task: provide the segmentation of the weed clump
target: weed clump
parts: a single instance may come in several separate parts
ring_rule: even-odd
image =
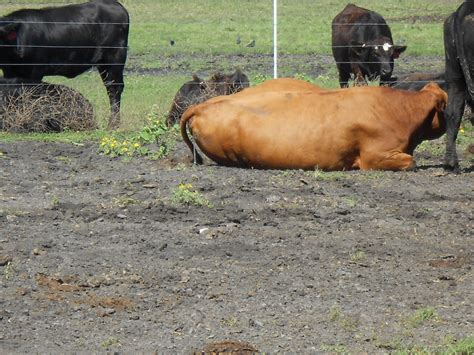
[[[116,134],[104,137],[99,144],[99,149],[102,154],[114,157],[122,157],[131,158],[135,156],[146,156],[152,159],[160,159],[165,157],[175,148],[179,132],[178,126],[168,127],[164,119],[158,118],[157,108],[155,105],[147,117],[147,123],[139,132],[132,135],[124,135]],[[156,147],[151,145],[156,143]]]

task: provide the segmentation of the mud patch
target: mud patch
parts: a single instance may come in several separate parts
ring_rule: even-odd
[[[0,255],[8,257],[0,266],[2,294],[0,347],[3,352],[99,352],[108,351],[135,352],[191,353],[224,339],[239,340],[264,353],[308,353],[329,352],[380,353],[421,347],[432,348],[446,339],[461,339],[474,333],[472,302],[473,287],[472,260],[473,251],[472,233],[474,185],[472,156],[460,148],[462,174],[446,174],[442,168],[443,141],[431,143],[416,154],[418,170],[410,172],[346,172],[260,171],[219,167],[208,162],[203,166],[137,159],[126,161],[99,156],[96,144],[75,145],[31,142],[0,143]],[[191,184],[213,207],[175,203],[171,197],[180,183]],[[436,315],[436,319],[421,321],[408,329],[407,320],[421,314]],[[188,150],[181,142],[173,156],[187,158]],[[233,349],[229,343],[222,348]]]

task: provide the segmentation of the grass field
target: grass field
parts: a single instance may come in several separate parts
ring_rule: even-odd
[[[230,72],[238,65],[255,82],[272,75],[272,1],[224,0],[179,1],[165,0],[123,0],[131,16],[130,46],[122,111],[122,130],[133,130],[141,127],[148,112],[157,104],[159,112],[166,113],[178,88],[196,72],[206,77],[215,70]],[[326,0],[279,0],[279,52],[282,56],[280,71],[282,76],[300,76],[326,87],[337,87],[337,72],[330,53],[331,20],[345,6],[346,2]],[[440,69],[443,53],[442,22],[458,5],[457,1],[434,0],[411,1],[403,0],[399,1],[365,0],[356,4],[376,11],[383,15],[391,27],[395,42],[409,46],[400,63],[399,68],[408,68],[412,65],[410,58],[423,58],[416,62],[416,70]],[[92,101],[102,126],[108,118],[109,110],[106,93],[97,73],[93,72],[72,80],[61,78],[50,78],[46,80],[73,86]],[[58,5],[81,1],[17,1],[13,2],[3,0],[0,4],[0,14],[6,14],[19,8]],[[244,45],[253,39],[257,40],[255,47],[249,48]],[[236,44],[237,35],[241,38],[241,45]],[[170,46],[170,40],[174,41],[176,45]]]

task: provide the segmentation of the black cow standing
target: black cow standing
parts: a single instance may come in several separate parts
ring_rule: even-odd
[[[449,99],[446,111],[447,131],[447,141],[445,161],[445,169],[453,171],[459,172],[459,166],[456,148],[456,141],[460,125],[466,102],[474,110],[474,85],[473,81],[474,73],[474,0],[467,0],[444,22],[444,39],[446,63],[445,70],[445,80],[446,78]]]
[[[106,87],[110,102],[112,112],[108,125],[110,129],[118,127],[120,123],[120,100],[124,88],[123,71],[127,55],[127,50],[129,26],[129,16],[125,8],[115,0],[93,0],[87,3],[39,9],[24,9],[13,12],[6,16],[0,18],[0,67],[3,71],[5,79],[16,77],[34,80],[40,82],[44,76],[57,75],[73,78],[93,67],[97,68]]]
[[[357,6],[353,4],[349,4],[332,20],[332,49],[339,73],[340,87],[347,87],[352,73],[358,83],[365,83],[367,79],[373,80],[380,76],[381,85],[384,81],[390,80],[394,65],[394,59],[398,58],[400,54],[406,50],[406,46],[397,46],[393,44],[392,35],[389,27],[383,17],[377,13]]]

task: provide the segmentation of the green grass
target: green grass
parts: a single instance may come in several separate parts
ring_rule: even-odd
[[[162,116],[166,113],[177,90],[194,72],[207,74],[217,70],[230,72],[240,65],[254,84],[263,75],[268,77],[271,73],[255,72],[255,61],[271,67],[273,38],[272,31],[272,1],[226,0],[180,0],[121,0],[130,13],[131,23],[127,68],[160,70],[159,75],[127,74],[125,80],[126,87],[123,96],[121,129],[127,131],[140,129],[153,105],[157,105]],[[331,60],[321,63],[316,59],[316,55],[330,55],[331,19],[342,9],[345,3],[328,0],[279,0],[279,52],[281,56],[279,71],[281,76],[303,76],[324,87],[333,88],[338,87],[336,67]],[[415,2],[410,0],[361,0],[356,4],[380,12],[391,26],[395,42],[408,44],[406,55],[443,55],[442,22],[459,4],[442,0],[424,0]],[[45,79],[56,83],[65,83],[77,89],[93,103],[100,127],[104,128],[109,116],[109,104],[105,89],[97,73],[92,72],[71,80],[53,77]],[[0,0],[0,13],[5,14],[21,8],[65,4],[64,0],[20,0],[14,1]],[[320,64],[324,69],[322,75],[313,78],[309,75]],[[19,137],[0,134],[0,140],[15,140]],[[244,45],[252,39],[256,39],[256,46],[250,49]],[[236,36],[241,37],[242,45],[236,45]],[[173,46],[168,42],[172,39],[177,43]]]

